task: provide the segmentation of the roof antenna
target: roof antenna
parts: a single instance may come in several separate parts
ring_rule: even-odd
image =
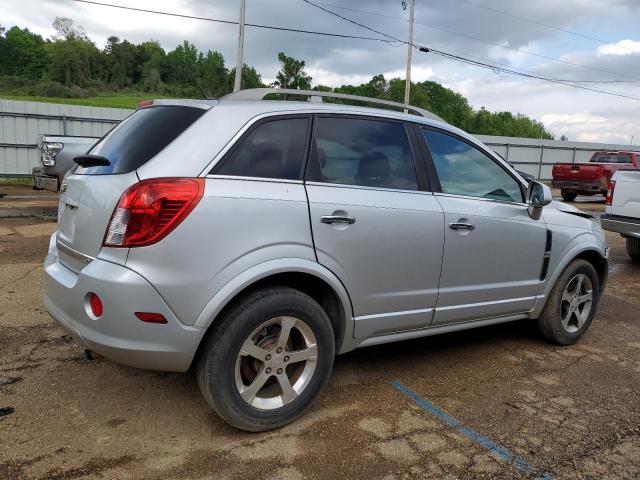
[[[206,100],[211,98],[207,96],[207,95],[202,87],[199,82],[195,75],[192,72],[192,79],[198,88],[201,94],[203,99],[204,99]]]

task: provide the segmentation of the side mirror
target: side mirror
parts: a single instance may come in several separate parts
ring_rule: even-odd
[[[552,194],[550,188],[546,185],[537,181],[534,181],[529,184],[527,192],[527,199],[529,216],[535,220],[539,220],[542,210],[542,208],[552,202]]]

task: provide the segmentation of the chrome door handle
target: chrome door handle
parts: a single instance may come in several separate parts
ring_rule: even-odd
[[[451,223],[450,222],[449,227],[454,230],[474,230],[475,226],[471,224],[467,223]]]
[[[326,215],[321,217],[321,222],[327,224],[346,224],[348,225],[356,223],[356,218],[346,216]]]

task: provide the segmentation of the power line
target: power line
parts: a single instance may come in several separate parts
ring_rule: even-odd
[[[581,85],[577,85],[565,80],[538,76],[525,72],[502,67],[469,59],[462,56],[430,48],[420,47],[415,46],[421,51],[428,53],[433,53],[442,57],[483,68],[491,70],[497,73],[504,73],[527,78],[540,80],[584,90],[640,101],[640,97],[636,97],[618,92],[598,89]]]
[[[368,30],[383,36],[389,39],[406,44],[407,42],[367,26],[339,14],[328,9],[323,7],[320,5],[309,0],[302,0],[303,2],[326,12],[350,23]]]
[[[485,63],[477,61],[458,55],[443,51],[430,48],[425,48],[413,43],[412,46],[424,52],[431,52],[437,55],[479,67],[489,69],[495,72],[500,72],[532,79],[540,80],[584,90],[640,101],[640,97],[635,97],[618,92],[598,89],[581,85],[577,85],[563,80],[539,76],[524,72],[508,68],[500,67],[493,64]],[[320,6],[308,0],[301,0],[337,17],[371,31],[378,33],[402,43],[407,44],[408,42],[399,39],[343,16],[326,8]]]
[[[592,36],[570,30],[550,24],[533,19],[517,15],[492,7],[476,3],[469,0],[456,0],[459,2],[506,16],[527,22],[572,35],[597,42],[603,44],[610,44],[612,42]],[[630,48],[619,45],[621,47],[633,52],[637,52]]]
[[[415,23],[428,28],[464,38],[524,54],[541,58],[559,63],[577,67],[632,79],[633,82],[640,81],[638,78],[625,74],[586,65],[541,54],[524,50],[483,39],[475,36],[436,26],[416,20]],[[388,18],[401,21],[406,21],[406,19],[399,17],[345,7],[333,4],[325,3],[320,3],[320,5],[330,6],[336,8],[349,11]],[[630,83],[629,81],[623,80],[579,80],[579,82],[586,83]]]
[[[238,21],[227,20],[168,12],[119,5],[99,2],[90,0],[69,0],[75,2],[121,9],[126,10],[182,18],[192,19],[232,25],[238,25]],[[257,28],[308,34],[324,36],[362,40],[383,42],[393,46],[391,41],[381,38],[367,37],[343,34],[315,31],[259,24],[245,23],[245,26]]]

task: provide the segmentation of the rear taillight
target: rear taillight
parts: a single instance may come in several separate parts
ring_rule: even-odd
[[[110,247],[131,247],[151,245],[166,237],[193,209],[202,197],[204,192],[204,178],[159,178],[155,179],[144,180],[129,187],[122,195],[113,213],[105,234],[103,245]]]
[[[612,181],[608,183],[608,188],[605,200],[605,205],[611,206],[612,204],[613,197],[615,188],[615,183],[616,182]]]

